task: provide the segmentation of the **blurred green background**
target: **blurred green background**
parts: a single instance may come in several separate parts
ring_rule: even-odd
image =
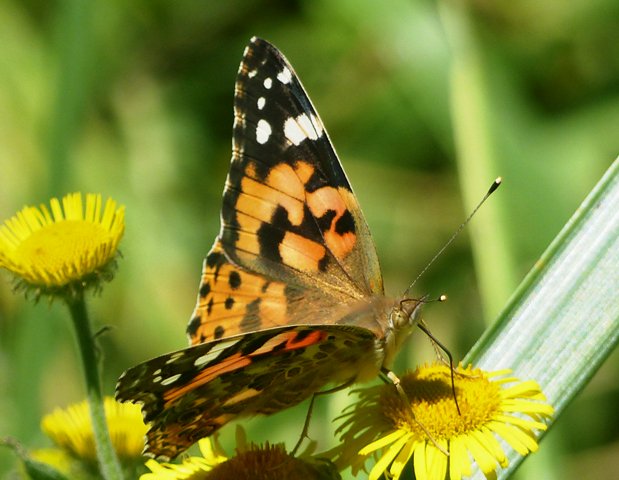
[[[71,191],[102,192],[127,206],[127,228],[118,275],[90,305],[95,324],[113,327],[102,339],[105,390],[112,394],[116,378],[129,366],[186,344],[184,329],[194,304],[202,260],[218,229],[220,198],[230,155],[233,85],[243,48],[253,34],[274,42],[293,64],[328,129],[374,234],[388,292],[396,296],[417,276],[498,174],[505,183],[464,234],[445,252],[416,285],[414,295],[447,293],[449,302],[427,306],[424,317],[435,335],[460,359],[498,313],[512,291],[619,152],[619,3],[614,0],[524,1],[260,1],[199,2],[62,0],[53,2],[3,0],[0,11],[0,219],[7,219],[25,204],[37,204]],[[8,274],[0,279],[0,435],[12,435],[31,448],[49,445],[38,426],[44,412],[84,399],[83,383],[67,312],[58,304],[33,304],[12,293]],[[525,464],[529,478],[607,478],[619,469],[619,357],[615,354],[545,439],[544,449]],[[295,442],[305,413],[305,405],[275,416],[246,422],[250,439]],[[310,434],[325,448],[331,446],[331,420],[348,401],[343,395],[319,403]],[[400,357],[396,372],[435,358],[431,347],[423,335],[415,335]],[[0,450],[0,476],[15,466],[11,454]],[[224,429],[224,443],[232,453],[232,426]]]

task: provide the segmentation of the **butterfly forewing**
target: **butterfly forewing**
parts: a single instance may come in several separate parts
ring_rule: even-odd
[[[384,291],[376,252],[368,228],[352,190],[320,119],[292,68],[280,52],[266,41],[254,38],[247,47],[236,81],[234,105],[233,156],[224,192],[221,239],[224,250],[233,262],[250,270],[292,285],[329,290],[345,297],[357,298]]]

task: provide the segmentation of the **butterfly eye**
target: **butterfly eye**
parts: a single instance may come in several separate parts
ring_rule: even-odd
[[[401,303],[399,309],[398,307],[394,308],[390,317],[391,324],[393,329],[398,330],[408,325],[409,323],[409,316],[405,308],[403,308]]]
[[[405,298],[400,301],[398,307],[394,309],[394,313],[392,315],[392,320],[394,328],[402,327],[406,325],[411,326],[415,324],[421,308],[420,307],[425,303],[424,299],[419,300],[417,299]]]

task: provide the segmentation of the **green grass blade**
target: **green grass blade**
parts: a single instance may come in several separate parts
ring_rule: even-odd
[[[555,419],[584,387],[615,347],[619,338],[619,158],[613,164],[523,281],[494,325],[489,328],[464,360],[487,370],[511,368],[520,379],[534,379],[539,383],[556,412]],[[523,459],[505,445],[509,452],[510,466],[499,474],[499,478],[507,478]],[[474,478],[484,478],[479,472]]]

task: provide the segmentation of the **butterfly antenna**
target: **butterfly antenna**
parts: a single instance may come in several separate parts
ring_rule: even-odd
[[[403,297],[407,296],[409,292],[414,286],[418,280],[422,277],[429,268],[445,250],[452,243],[465,227],[483,204],[489,197],[500,185],[502,181],[502,177],[497,177],[494,181],[485,195],[464,221],[459,226],[446,243],[439,250],[404,292]]]

